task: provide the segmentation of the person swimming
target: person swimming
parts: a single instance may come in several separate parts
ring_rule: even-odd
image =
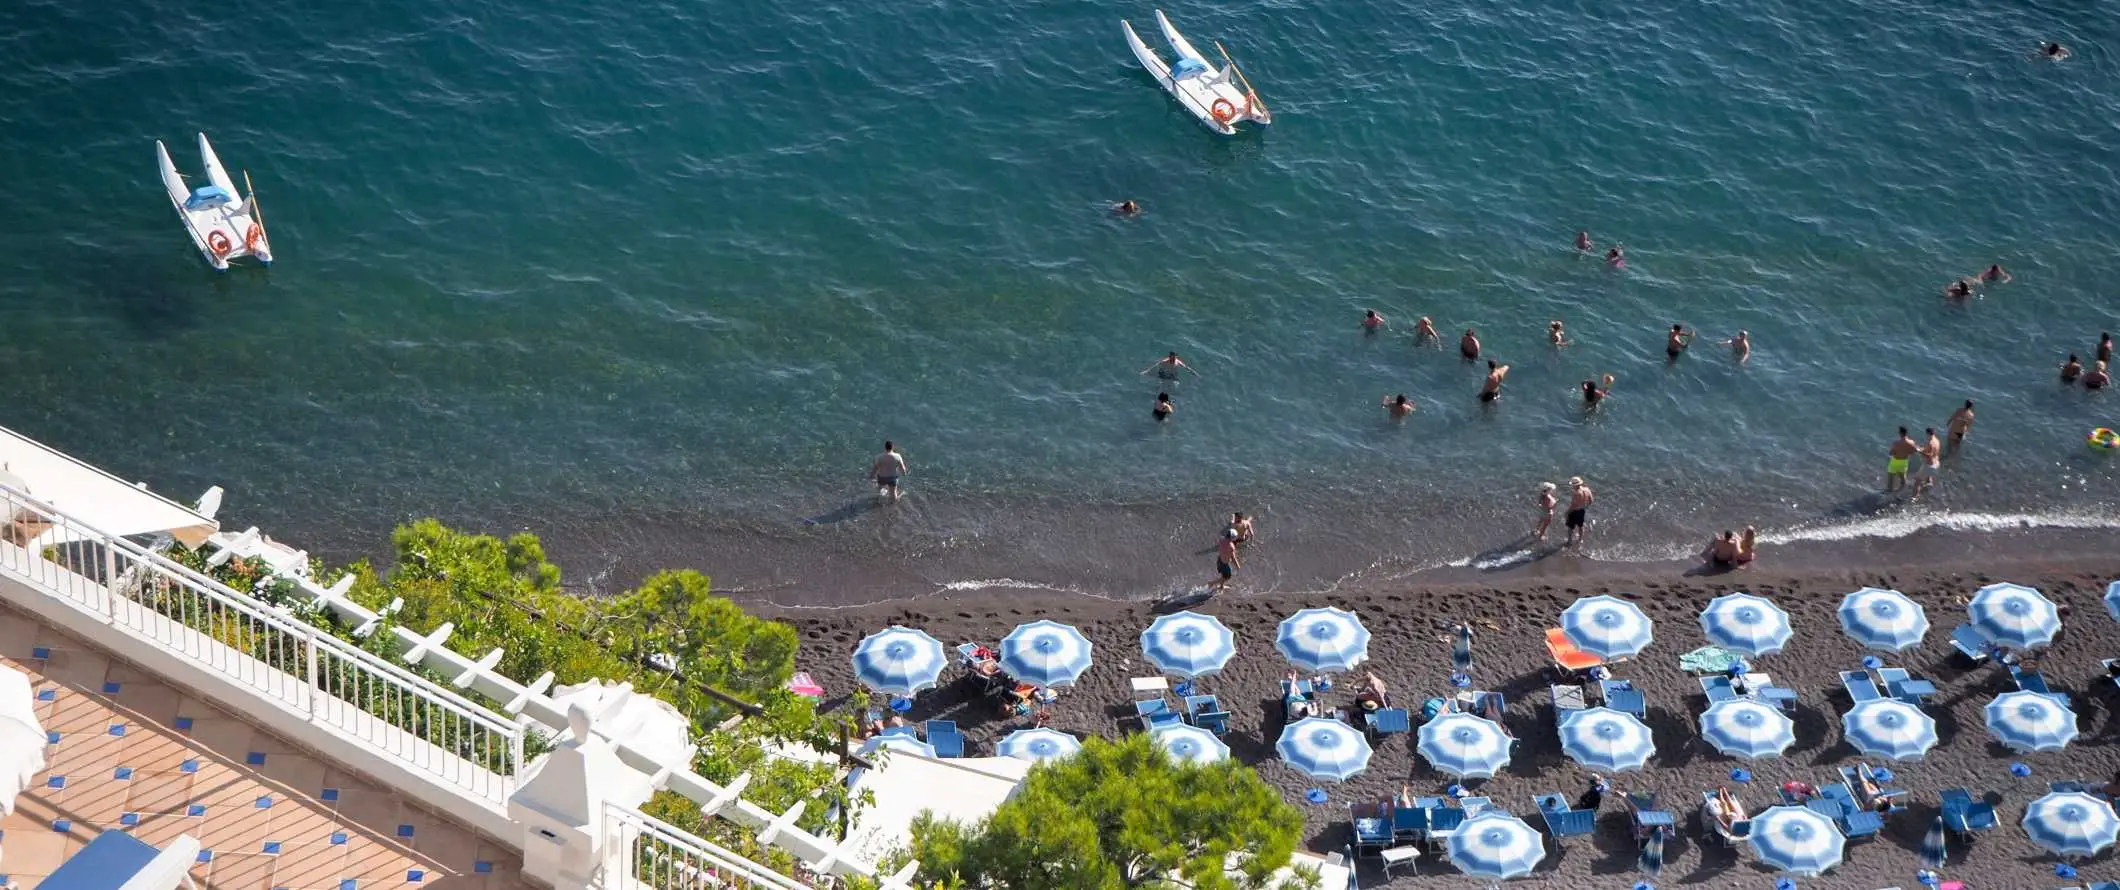
[[[2112,335],[2108,332],[2102,332],[2094,354],[2094,360],[2098,362],[2109,362],[2113,357],[2114,349]]]
[[[1440,336],[1430,317],[1424,316],[1417,321],[1416,336],[1418,341],[1436,342],[1440,340]]]
[[[1615,379],[1613,375],[1607,373],[1602,379],[1604,385],[1600,387],[1598,381],[1586,379],[1580,384],[1580,388],[1585,406],[1594,408],[1610,395],[1610,389]]]
[[[1743,364],[1748,361],[1751,350],[1748,331],[1742,329],[1732,338],[1721,341],[1725,345],[1731,346],[1738,363]]]
[[[1366,332],[1374,333],[1385,326],[1385,320],[1374,309],[1367,309],[1362,324]]]
[[[1382,402],[1392,419],[1402,419],[1415,411],[1415,406],[1404,393],[1400,393],[1393,396],[1385,396]]]
[[[1616,243],[1606,254],[1606,261],[1611,268],[1625,268],[1626,264],[1624,245]]]
[[[1575,247],[1579,252],[1586,253],[1591,252],[1594,248],[1590,234],[1585,230],[1578,232],[1575,238]]]
[[[1490,359],[1487,363],[1489,369],[1478,399],[1483,403],[1490,403],[1499,399],[1504,379],[1510,369],[1509,365],[1498,363]]]
[[[2013,281],[2013,277],[1998,264],[1993,264],[1977,276],[1980,282],[2008,283]]]
[[[1959,279],[1946,286],[1943,294],[1948,297],[1961,299],[1971,297],[1973,293],[1972,282],[1968,279]]]
[[[2084,370],[2077,356],[2071,352],[2061,367],[2060,374],[2060,380],[2065,384],[2071,384],[2077,381]]]
[[[2039,55],[2054,61],[2060,61],[2069,58],[2072,53],[2067,47],[2057,42],[2048,42],[2039,50]]]
[[[2101,390],[2110,383],[2111,379],[2106,361],[2097,361],[2092,369],[2081,377],[2083,384],[2089,390]]]
[[[1668,359],[1675,362],[1687,348],[1695,335],[1684,328],[1682,324],[1673,324],[1667,338],[1666,349]]]
[[[1111,210],[1114,214],[1124,216],[1135,216],[1141,213],[1141,205],[1133,199],[1127,199],[1112,206]]]
[[[1557,348],[1571,345],[1565,333],[1564,323],[1560,320],[1551,320],[1549,324],[1549,344]]]
[[[1470,361],[1477,360],[1481,353],[1481,345],[1474,329],[1467,327],[1460,341],[1461,354],[1465,360]]]
[[[1193,374],[1199,376],[1197,371],[1183,361],[1175,351],[1171,351],[1163,358],[1142,371],[1142,376],[1153,372],[1160,380],[1178,380],[1178,371],[1182,369]]]
[[[1155,405],[1152,411],[1152,415],[1157,422],[1164,422],[1176,412],[1170,396],[1167,392],[1159,392]]]

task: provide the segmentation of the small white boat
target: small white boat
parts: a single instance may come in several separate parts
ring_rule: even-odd
[[[1122,20],[1122,26],[1129,44],[1137,59],[1173,97],[1210,129],[1224,135],[1235,135],[1237,124],[1249,121],[1263,126],[1271,123],[1271,116],[1247,80],[1224,53],[1225,66],[1218,66],[1206,58],[1177,31],[1161,11],[1154,12],[1160,30],[1177,58],[1175,64],[1167,64],[1142,41],[1129,22]]]
[[[241,198],[203,133],[197,139],[207,182],[194,189],[187,186],[162,142],[157,141],[156,148],[160,177],[179,216],[195,245],[215,269],[225,271],[233,259],[249,255],[270,266],[272,255],[253,189],[249,199]]]

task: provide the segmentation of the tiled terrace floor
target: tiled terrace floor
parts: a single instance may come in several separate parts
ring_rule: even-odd
[[[271,735],[24,614],[0,604],[0,663],[29,674],[37,699],[37,714],[48,733],[47,772],[17,802],[17,811],[0,824],[0,887],[29,890],[103,829],[120,829],[158,846],[183,833],[199,838],[204,849],[191,877],[207,890],[513,890],[528,887],[519,876],[520,857],[457,824],[416,808],[392,791],[296,749]]]

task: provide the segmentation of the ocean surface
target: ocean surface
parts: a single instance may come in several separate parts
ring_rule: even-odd
[[[82,4],[0,3],[0,151],[11,177],[0,243],[0,423],[186,500],[212,483],[229,488],[225,518],[336,559],[381,552],[393,523],[427,514],[488,531],[537,530],[580,585],[609,590],[664,565],[705,568],[726,591],[823,605],[975,588],[1050,587],[1118,597],[1159,597],[1207,580],[1220,519],[1233,509],[1261,517],[1241,588],[1326,591],[1436,568],[1671,558],[1721,528],[1757,524],[1768,542],[1909,534],[1928,527],[2120,526],[2120,459],[2084,447],[2092,426],[2120,426],[2120,395],[2058,386],[2054,367],[2120,321],[2120,19],[2098,3],[1479,0],[1212,3],[1168,10],[1197,45],[1229,47],[1275,112],[1272,130],[1222,139],[1194,123],[1130,59],[1117,24],[1128,17],[1160,47],[1146,3],[533,3],[520,0]],[[202,128],[228,166],[253,175],[279,263],[214,274],[182,236],[150,163],[155,139],[191,174]],[[1968,398],[1980,419],[1934,497],[1910,506],[1876,497],[1894,426],[1935,427]],[[1579,474],[1600,493],[1584,555],[1525,547],[1536,482]],[[1454,335],[1471,326],[1513,371],[1498,405],[1476,402],[1481,370],[1410,336],[1420,314]],[[897,440],[912,465],[905,501],[879,508],[862,478],[884,438]],[[1136,373],[1170,349],[1200,370],[1175,385],[1172,422],[1149,419],[1159,381]],[[1960,304],[1939,289],[1994,261],[2017,278]],[[1628,246],[1624,271],[1572,250],[1576,230]],[[1604,410],[1586,416],[1572,388],[1605,371],[1619,381]],[[1691,355],[1667,365],[1661,333],[1675,322],[1703,332]],[[1757,354],[1741,367],[1713,340],[1749,329]],[[1393,424],[1377,402],[1399,391],[1421,410]],[[2027,58],[2047,38],[2073,46],[2067,63]],[[1548,348],[1547,320],[1564,318],[1576,346]],[[1390,319],[1384,334],[1360,332],[1365,307]],[[1146,207],[1134,220],[1106,212],[1125,197]]]

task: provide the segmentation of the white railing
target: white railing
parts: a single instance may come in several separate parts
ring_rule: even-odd
[[[725,888],[755,888],[759,890],[806,890],[811,886],[760,866],[743,856],[635,810],[606,803],[604,810],[603,866],[598,882],[602,890],[721,890]]]
[[[10,521],[0,532],[0,567],[25,583],[71,603],[142,640],[210,668],[227,679],[497,807],[503,806],[523,765],[524,729],[518,723],[319,629],[291,613],[234,590],[127,539],[102,533],[7,486],[0,485],[0,506]],[[46,546],[39,539],[63,541]]]

